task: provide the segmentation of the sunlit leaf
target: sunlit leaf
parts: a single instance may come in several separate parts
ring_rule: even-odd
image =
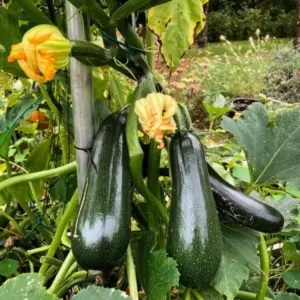
[[[148,26],[160,39],[162,44],[161,51],[169,67],[173,69],[177,67],[182,56],[185,52],[193,43],[195,30],[199,32],[204,28],[204,20],[203,5],[202,1],[196,0],[174,0],[150,9],[148,13]]]

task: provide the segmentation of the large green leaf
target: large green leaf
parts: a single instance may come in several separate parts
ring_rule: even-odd
[[[281,200],[277,200],[267,199],[264,202],[269,205],[275,208],[283,215],[284,219],[284,227],[281,233],[286,234],[291,233],[294,231],[300,231],[300,225],[298,222],[297,218],[299,214],[298,210],[300,206],[300,200],[293,198],[289,196],[287,196]]]
[[[109,85],[110,93],[114,103],[117,104],[117,107],[123,107],[126,103],[126,88],[120,83],[120,79],[116,77],[116,76],[111,70],[109,73]]]
[[[0,275],[7,277],[13,275],[17,270],[19,266],[19,264],[17,260],[15,260],[8,258],[6,258],[1,261],[0,262]]]
[[[111,112],[107,105],[105,101],[100,99],[96,99],[94,102],[94,116],[95,128],[96,132],[100,127],[102,123]]]
[[[7,58],[10,53],[11,45],[15,44],[20,42],[22,38],[20,32],[18,21],[18,19],[6,9],[0,6],[0,22],[1,26],[0,37],[0,70],[13,74],[17,76],[23,77],[25,76],[22,70],[18,66],[17,62],[12,63],[8,63]]]
[[[165,298],[168,291],[171,287],[179,284],[179,277],[180,275],[177,269],[177,265],[176,261],[171,258],[168,258],[166,252],[162,250],[154,252],[152,250],[156,243],[156,233],[148,232],[143,235],[138,239],[137,258],[137,267],[138,275],[142,283],[144,289],[147,295],[147,299],[152,300],[160,300]]]
[[[300,250],[297,249],[297,245],[294,243],[290,241],[286,241],[288,242],[285,242],[282,248],[284,256],[284,257],[287,261],[291,261],[295,263],[296,264],[300,264]]]
[[[36,273],[25,273],[12,279],[7,280],[1,287],[0,285],[0,291],[1,299],[18,300],[22,299],[39,300],[59,300],[55,295],[46,293],[46,289],[42,286],[43,282],[43,278]]]
[[[206,110],[209,115],[209,119],[211,123],[213,120],[219,118],[229,112],[232,106],[231,102],[227,101],[225,97],[221,94],[217,95],[215,95],[208,97],[205,98],[203,102],[204,106]]]
[[[259,265],[256,248],[259,241],[258,234],[254,231],[240,226],[236,224],[224,223],[222,224],[223,244],[223,254],[220,268],[213,282],[213,287],[221,294],[226,296],[228,300],[233,300],[241,286],[243,282],[247,280],[250,274],[250,270],[257,271],[259,270]]]
[[[300,289],[300,270],[290,270],[283,273],[283,279],[286,284],[291,288],[298,289]]]
[[[122,300],[125,298],[129,300],[133,299],[132,298],[124,293],[124,292],[113,289],[110,289],[101,287],[93,286],[89,286],[88,288],[81,290],[78,294],[73,297],[72,298],[72,299],[77,300],[97,300],[101,299],[103,300],[107,299],[116,300]]]
[[[4,115],[1,115],[0,118],[0,157],[1,157],[6,160],[8,159],[8,157],[10,141],[12,135],[12,131],[8,132],[7,131],[8,127],[7,126],[7,122]]]
[[[247,158],[252,167],[253,171],[252,179],[255,184],[269,184],[284,181],[299,183],[300,179],[300,108],[280,110],[276,115],[274,123],[270,122],[267,110],[263,104],[259,103],[255,103],[248,108],[244,113],[243,117],[236,120],[224,117],[222,124],[223,128],[233,134],[241,146],[243,146],[247,153]]]
[[[148,15],[148,26],[160,39],[162,44],[161,51],[169,67],[173,69],[177,67],[180,61],[180,59],[188,48],[194,43],[194,35],[196,28],[198,32],[204,28],[204,17],[202,1],[196,0],[174,0],[150,9]]]
[[[300,300],[300,297],[295,294],[291,293],[279,292],[281,293],[279,293],[275,296],[275,300]]]
[[[29,172],[32,173],[45,170],[48,169],[51,153],[51,139],[47,139],[40,143],[37,148],[36,147],[27,160],[25,164],[26,167]],[[37,199],[40,199],[43,193],[44,189],[44,180],[40,180],[32,182]]]

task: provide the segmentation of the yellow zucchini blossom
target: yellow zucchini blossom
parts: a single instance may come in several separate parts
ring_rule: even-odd
[[[8,62],[18,61],[19,65],[29,78],[39,82],[44,82],[52,80],[57,70],[65,67],[68,63],[71,50],[71,42],[63,36],[56,26],[44,24],[36,26],[27,31],[23,37],[22,42],[11,46],[11,52],[8,58]]]
[[[177,110],[177,104],[176,100],[169,96],[165,95],[161,93],[153,93],[144,98],[138,100],[135,105],[135,112],[138,116],[139,121],[145,134],[149,136],[150,139],[155,139],[159,145],[157,146],[161,150],[164,146],[163,137],[167,134],[176,132],[176,126],[173,117]]]

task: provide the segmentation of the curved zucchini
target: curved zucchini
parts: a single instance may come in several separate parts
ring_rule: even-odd
[[[238,223],[255,230],[266,233],[276,233],[282,230],[284,223],[284,219],[280,212],[274,208],[250,197],[246,195],[228,183],[217,174],[212,167],[208,165],[208,169],[210,174],[210,181],[218,211],[232,219]]]
[[[172,198],[170,214],[170,221],[168,230],[167,247],[168,254],[177,261],[179,271],[181,275],[180,279],[182,283],[188,287],[196,288],[200,289],[209,286],[216,274],[220,266],[222,250],[222,239],[219,220],[209,181],[209,177],[206,164],[203,147],[198,138],[193,133],[178,133],[172,140],[170,146],[170,159],[172,186]]]
[[[122,260],[128,246],[130,238],[130,215],[131,193],[131,180],[129,164],[129,158],[125,134],[127,111],[121,111],[110,115],[105,120],[97,133],[93,146],[92,153],[92,161],[90,164],[77,219],[73,230],[72,241],[72,250],[76,260],[83,269],[90,270],[96,270],[108,268],[117,264]]]

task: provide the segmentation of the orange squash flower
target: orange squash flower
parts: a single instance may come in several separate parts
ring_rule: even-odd
[[[135,105],[135,112],[138,116],[139,121],[145,134],[149,136],[151,140],[154,139],[159,143],[158,148],[161,149],[164,147],[163,136],[172,133],[176,132],[176,125],[173,119],[178,107],[176,100],[169,96],[165,95],[161,93],[153,93],[144,98],[138,100]]]
[[[57,70],[65,67],[68,63],[71,50],[71,44],[69,40],[65,38],[55,26],[46,24],[36,26],[27,31],[23,37],[22,42],[11,46],[11,52],[8,58],[8,62],[18,61],[19,65],[29,78],[39,82],[44,82],[52,80]]]

